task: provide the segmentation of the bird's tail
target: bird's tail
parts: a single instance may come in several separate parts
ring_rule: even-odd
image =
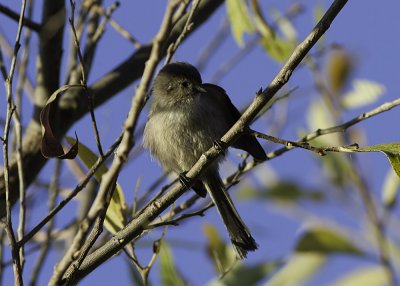
[[[249,229],[245,225],[235,207],[220,178],[217,174],[208,174],[202,178],[202,180],[218,211],[223,220],[238,258],[243,259],[247,257],[247,252],[256,250],[258,245],[250,233]]]

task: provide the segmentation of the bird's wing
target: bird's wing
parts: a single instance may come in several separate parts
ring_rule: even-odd
[[[224,89],[218,86],[213,84],[206,83],[202,85],[208,92],[208,94],[212,94],[219,102],[219,106],[223,107],[222,111],[230,127],[234,125],[241,115],[237,108],[233,105],[229,97],[226,93]],[[244,134],[236,140],[232,147],[244,150],[251,154],[256,160],[263,161],[267,159],[265,152],[259,143],[256,138],[248,134]]]

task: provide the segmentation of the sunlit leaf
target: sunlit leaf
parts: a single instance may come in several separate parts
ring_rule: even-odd
[[[310,130],[316,130],[325,128],[330,127],[334,124],[334,120],[332,116],[331,116],[322,100],[316,99],[318,100],[313,100],[309,108],[307,122],[308,120],[308,125]]]
[[[234,267],[225,275],[221,278],[216,279],[206,285],[210,286],[225,286],[248,285],[254,285],[264,279],[269,275],[276,270],[280,263],[274,262],[269,263],[261,263],[249,266],[240,264]]]
[[[332,91],[336,94],[340,94],[343,88],[348,81],[351,73],[353,69],[353,61],[350,55],[343,50],[335,50],[330,53],[327,65],[327,79]]]
[[[269,25],[262,12],[258,0],[252,0],[251,5],[252,3],[252,8],[254,12],[254,17],[255,27],[260,34],[264,37],[270,38],[269,37],[273,36],[274,32],[270,25]]]
[[[397,198],[400,186],[400,179],[392,169],[390,169],[384,181],[382,189],[382,200],[384,205],[389,208],[393,208],[396,204],[397,202]]]
[[[184,286],[188,284],[185,281],[185,280],[176,267],[172,253],[169,247],[165,241],[162,241],[160,250],[159,254],[160,262],[160,274],[162,282],[162,285],[169,286]]]
[[[297,32],[295,28],[289,19],[283,15],[282,15],[280,11],[275,9],[271,9],[271,15],[274,21],[275,21],[280,33],[284,39],[293,43],[293,44],[297,42]]]
[[[377,100],[385,91],[385,86],[375,82],[368,80],[364,80],[358,79],[353,81],[352,86],[353,84],[353,89],[342,97],[342,105],[347,108],[356,108],[371,104]]]
[[[339,253],[344,253],[358,255],[362,255],[362,251],[356,246],[346,237],[342,234],[337,231],[331,229],[323,228],[312,228],[314,229],[307,230],[301,237],[297,243],[296,248],[296,252],[310,252],[326,254]]]
[[[400,177],[400,142],[392,142],[394,143],[389,143],[374,145],[373,146],[361,147],[353,151],[360,152],[381,152],[385,154],[389,161],[392,167],[396,174]]]
[[[292,43],[290,41],[282,39],[275,35],[276,36],[269,37],[265,37],[261,38],[260,42],[261,46],[265,49],[266,53],[273,59],[279,62],[283,62],[284,61],[290,56],[292,52],[294,47]]]
[[[208,241],[207,246],[207,251],[209,256],[213,262],[216,270],[219,273],[224,273],[228,268],[232,266],[232,264],[235,260],[235,255],[233,251],[230,246],[225,243],[221,238],[216,228],[212,225],[206,224],[203,229],[203,230],[206,235]]]
[[[261,45],[269,56],[278,62],[282,62],[286,60],[292,53],[294,49],[297,44],[297,33],[295,29],[289,20],[282,15],[276,9],[271,12],[272,17],[275,21],[278,28],[279,33],[271,32],[262,34],[262,37],[260,41]]]
[[[266,286],[289,286],[306,285],[305,282],[309,279],[323,266],[326,261],[326,256],[319,253],[295,253],[288,261],[266,284]]]
[[[231,29],[235,40],[238,45],[242,47],[244,43],[243,40],[243,33],[254,33],[254,27],[250,17],[249,12],[247,8],[245,0],[226,0],[226,6],[229,22],[230,20]]]
[[[305,200],[318,201],[322,200],[324,196],[322,192],[318,190],[314,190],[306,189],[302,188],[298,183],[281,181],[269,188],[265,195],[270,198],[274,199],[290,201],[297,201],[302,199]]]
[[[379,286],[383,286],[388,285],[387,275],[381,266],[371,266],[367,267],[364,267],[351,272],[346,274],[338,280],[330,286],[353,286],[358,285]]]
[[[309,107],[309,111],[307,113],[307,121],[309,130],[316,130],[330,127],[336,125],[334,119],[332,115],[328,110],[326,106],[323,101],[319,99],[314,99]],[[312,142],[319,142],[326,146],[335,146],[340,145],[339,134],[328,134],[328,135],[318,138],[318,140]]]
[[[56,90],[50,97],[47,101],[45,105],[40,114],[40,118],[42,131],[42,136],[41,149],[42,155],[46,158],[73,159],[75,158],[78,152],[78,139],[76,133],[75,135],[76,139],[68,151],[64,151],[61,142],[61,138],[58,138],[56,133],[54,130],[53,125],[57,120],[57,116],[56,112],[59,99],[66,90],[73,88],[82,88],[82,85],[65,85]]]
[[[267,200],[275,200],[289,202],[296,202],[300,200],[320,201],[325,197],[322,191],[303,188],[296,182],[284,181],[279,181],[270,186],[267,191],[261,192],[254,190],[254,188],[242,188],[238,193],[239,198],[250,199],[254,199],[254,197],[261,197]]]
[[[110,232],[114,234],[123,228],[126,224],[125,216],[124,214],[126,207],[124,196],[121,188],[117,182],[117,184],[112,197],[108,208],[106,214],[104,225]],[[93,166],[98,158],[96,154],[89,149],[88,147],[81,143],[79,143],[79,147],[78,156],[89,170]],[[100,183],[101,182],[101,178],[108,170],[106,166],[103,163],[94,174],[95,179]],[[72,144],[73,140],[71,137],[66,137],[67,143]]]

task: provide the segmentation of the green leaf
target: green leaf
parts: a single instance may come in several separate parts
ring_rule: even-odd
[[[324,195],[321,191],[315,190],[311,190],[303,188],[297,183],[293,182],[287,182],[281,181],[269,188],[265,195],[270,198],[275,199],[287,201],[293,201],[291,202],[297,201],[303,199],[314,201],[321,201]]]
[[[280,33],[285,40],[290,41],[293,45],[293,49],[295,46],[296,41],[297,43],[297,32],[295,28],[292,24],[290,20],[284,15],[281,14],[279,10],[273,9],[271,13],[271,15],[273,19],[276,23],[278,27]]]
[[[259,4],[258,0],[252,0],[251,2],[254,15],[253,19],[255,24],[255,27],[260,34],[265,37],[269,37],[275,33],[263,15],[262,10]]]
[[[243,35],[245,32],[249,33],[253,33],[255,29],[253,24],[250,19],[249,12],[247,8],[245,0],[226,0],[226,7],[229,21],[230,21],[232,33],[237,44],[241,47],[244,45],[243,39]]]
[[[117,182],[109,207],[108,207],[106,215],[104,225],[113,235],[120,230],[126,225],[125,212],[126,206],[124,197],[123,192],[121,188]],[[86,146],[79,141],[79,147],[78,156],[88,169],[89,169],[94,165],[98,158],[97,155],[93,152]],[[95,179],[100,183],[102,176],[109,170],[103,163],[94,174]],[[70,137],[66,137],[67,142],[71,144],[75,141]]]
[[[309,230],[304,234],[302,236],[297,243],[296,248],[296,252],[312,252],[324,254],[340,253],[344,253],[358,255],[363,255],[362,251],[358,248],[346,237],[342,234],[338,232],[331,229],[323,228],[314,228]]]
[[[361,147],[357,149],[353,150],[356,152],[380,152],[384,153],[387,157],[393,169],[399,178],[400,176],[400,142],[395,142],[391,143],[387,143],[370,146],[365,147]]]
[[[310,130],[316,130],[330,127],[336,125],[333,117],[322,100],[320,99],[316,99],[312,101],[309,107],[309,111],[307,113],[307,120],[308,126]],[[329,134],[319,138],[317,142],[321,142],[325,147],[326,145],[331,146],[340,145],[340,134]]]
[[[260,43],[270,57],[278,62],[282,62],[288,59],[292,53],[297,44],[297,33],[291,22],[276,10],[273,10],[271,14],[278,26],[279,31],[281,36],[274,32],[266,33],[262,34],[262,39],[261,37]]]
[[[267,191],[260,192],[251,187],[247,187],[241,188],[237,195],[240,199],[248,199],[261,198],[269,200],[277,200],[283,202],[296,202],[300,200],[320,201],[324,199],[324,195],[322,191],[303,188],[298,183],[289,181],[279,181],[270,185]]]
[[[385,86],[375,82],[368,80],[357,79],[352,82],[353,87],[352,91],[351,91],[344,95],[341,102],[344,107],[349,108],[356,108],[371,104],[372,103],[379,99],[379,98],[385,91]]]
[[[217,272],[221,274],[231,267],[231,266],[235,261],[235,255],[230,245],[227,245],[221,238],[216,228],[210,224],[206,224],[203,228],[203,230],[206,235],[208,241],[207,248],[207,252],[212,261]]]
[[[330,286],[351,286],[360,285],[377,286],[381,286],[388,285],[387,275],[381,266],[371,266],[369,267],[364,267],[356,270],[346,275],[335,282]]]
[[[385,206],[389,208],[393,208],[396,205],[397,201],[397,197],[400,186],[400,182],[399,178],[396,174],[392,169],[390,169],[385,178],[382,189],[382,201]]]
[[[298,253],[293,255],[285,265],[266,283],[266,286],[290,286],[305,285],[307,280],[311,278],[324,264],[326,260],[326,256],[318,253]]]
[[[279,38],[276,34],[275,36],[269,37],[263,37],[260,41],[261,46],[265,49],[266,53],[273,59],[279,62],[284,62],[291,54],[293,50],[293,45],[291,41],[286,40]]]
[[[312,130],[316,130],[330,127],[334,124],[334,120],[333,118],[328,111],[327,108],[324,103],[321,99],[317,99],[312,101],[309,107],[308,115],[307,119],[309,128]]]
[[[341,49],[339,50],[334,50],[330,53],[326,69],[327,80],[332,91],[334,95],[341,95],[343,87],[348,83],[351,72],[352,73],[354,65],[353,60],[349,54],[345,51]]]
[[[159,254],[160,260],[160,274],[162,282],[162,285],[169,286],[183,286],[187,285],[184,279],[176,267],[172,253],[164,239],[161,243],[161,246]]]
[[[254,285],[262,280],[276,270],[280,263],[274,262],[268,263],[261,263],[253,265],[247,266],[240,264],[234,267],[222,278],[215,279],[206,285],[210,286],[225,286],[248,285]]]

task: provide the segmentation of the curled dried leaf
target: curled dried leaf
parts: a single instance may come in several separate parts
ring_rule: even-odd
[[[41,125],[42,129],[42,136],[41,149],[42,155],[46,158],[73,159],[77,156],[78,152],[78,138],[75,132],[75,136],[76,140],[69,150],[65,151],[64,150],[61,144],[61,139],[56,134],[52,125],[55,121],[56,117],[55,108],[57,106],[60,96],[68,89],[77,87],[82,88],[82,85],[65,85],[56,90],[50,97],[47,101],[46,104],[42,110],[40,116]]]

